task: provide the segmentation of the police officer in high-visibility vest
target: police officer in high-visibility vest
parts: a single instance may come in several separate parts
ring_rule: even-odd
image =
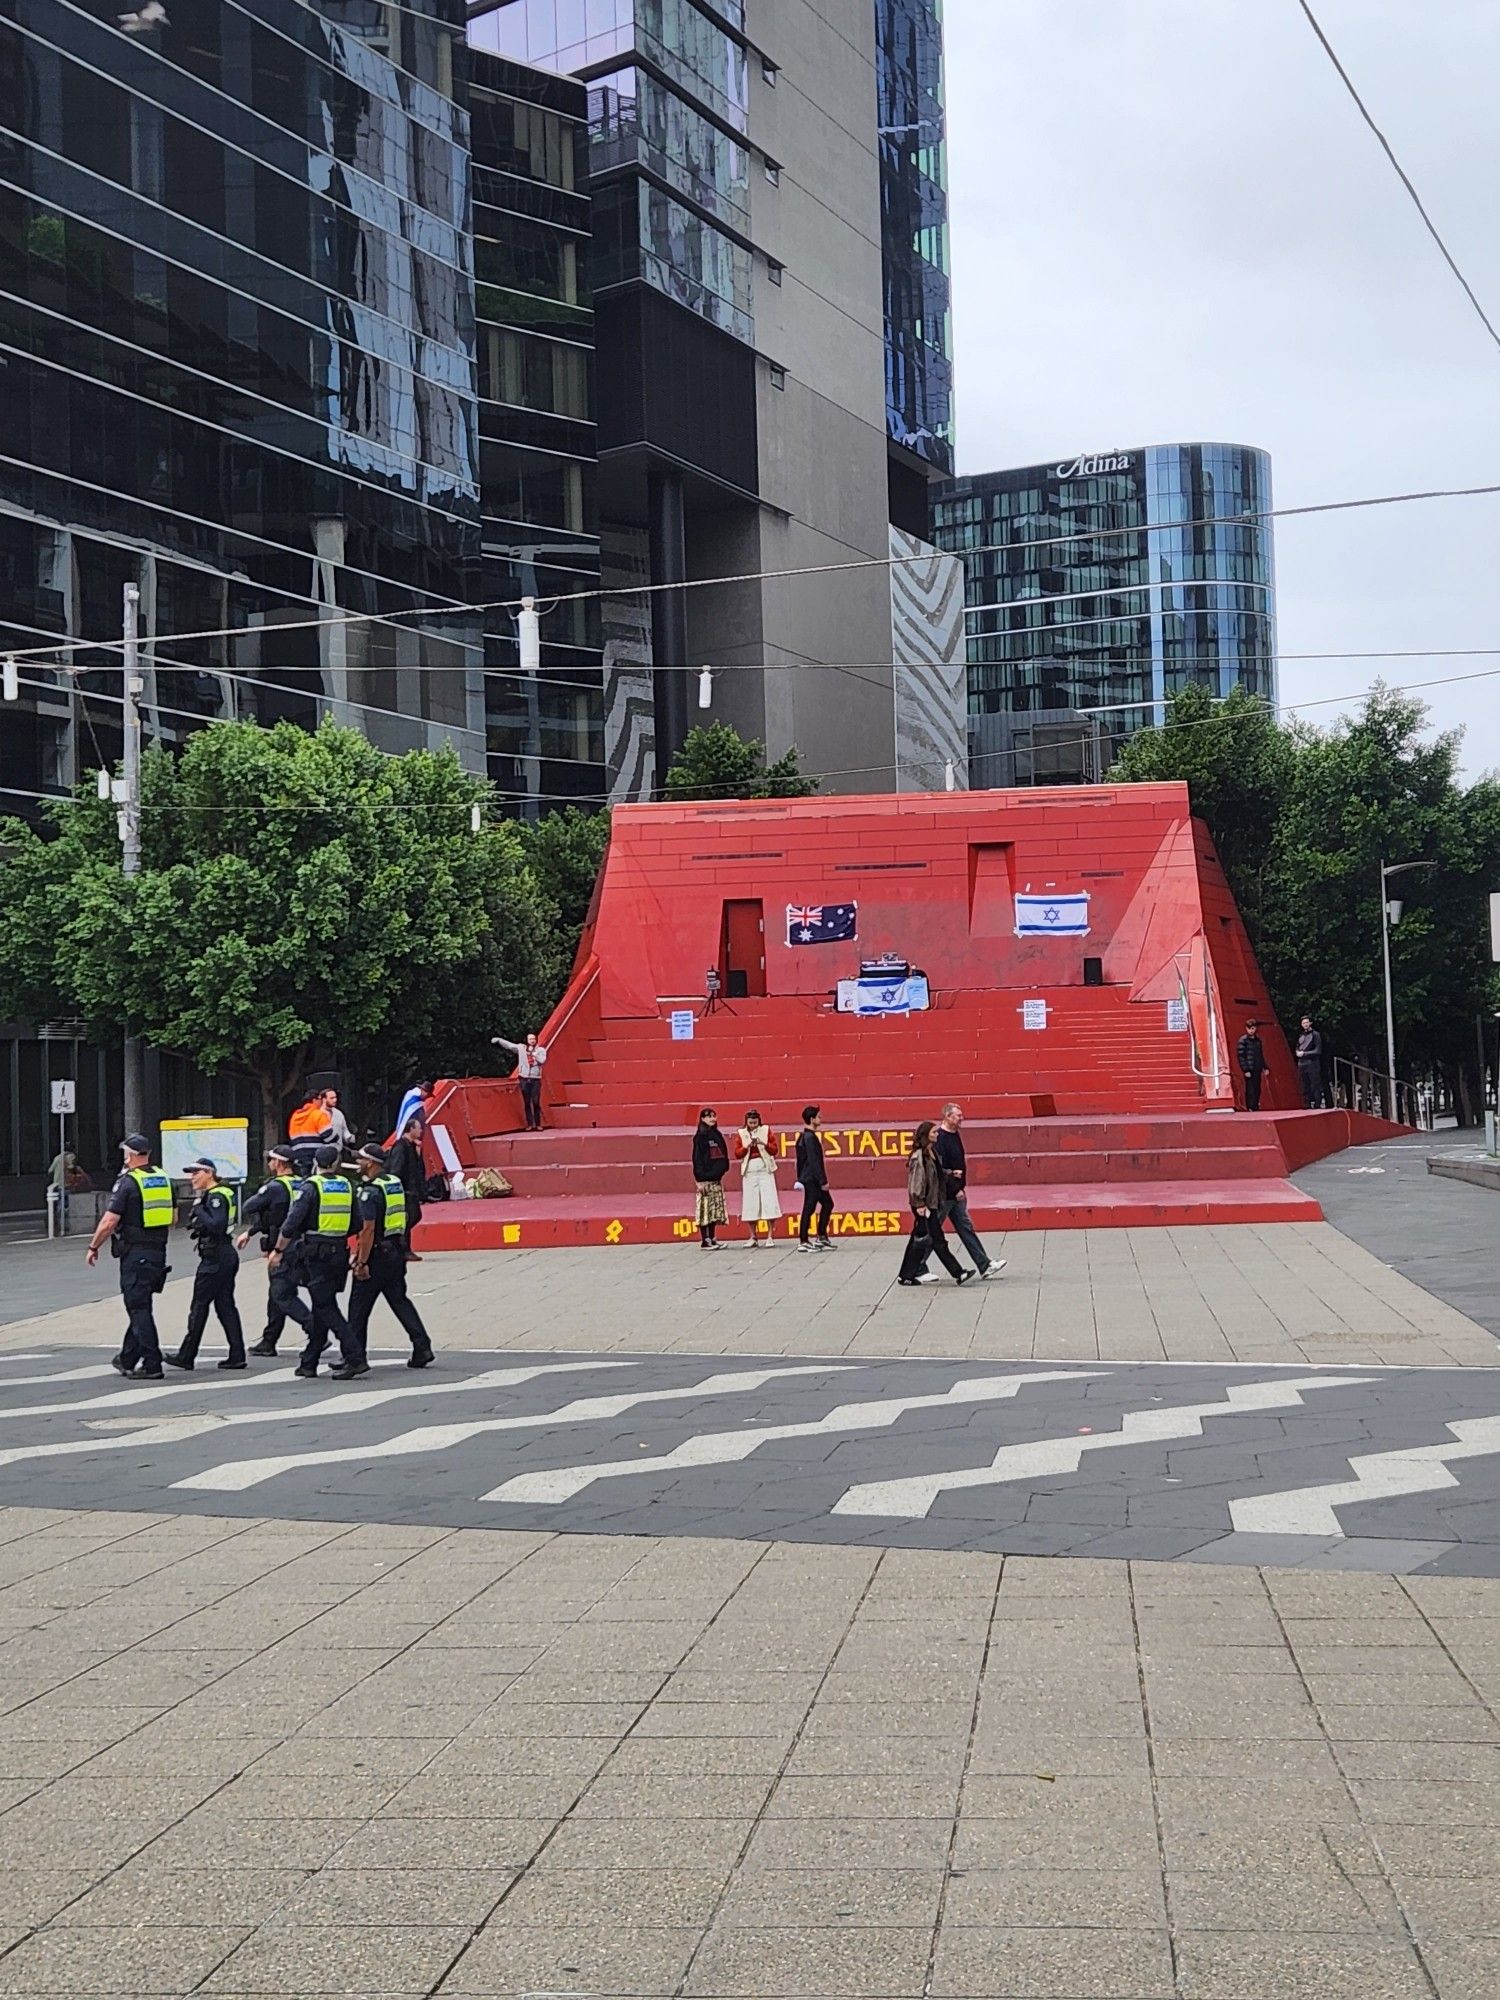
[[[244,1250],[255,1227],[259,1226],[262,1251],[269,1257],[305,1177],[297,1171],[293,1146],[283,1143],[270,1148],[266,1157],[269,1177],[257,1192],[246,1200],[241,1211],[242,1231],[236,1239],[237,1248]],[[291,1319],[308,1337],[312,1326],[311,1310],[298,1296],[299,1268],[295,1245],[268,1275],[268,1292],[265,1328],[261,1339],[247,1351],[253,1355],[274,1356],[287,1319]]]
[[[313,1379],[330,1334],[338,1340],[343,1359],[330,1372],[340,1380],[368,1373],[368,1364],[345,1319],[338,1296],[347,1278],[349,1265],[348,1241],[353,1229],[354,1190],[350,1179],[336,1171],[340,1157],[336,1144],[318,1148],[316,1170],[293,1200],[267,1265],[271,1273],[282,1267],[288,1251],[296,1245],[301,1283],[308,1293],[313,1323],[296,1373],[305,1379]]]
[[[216,1365],[222,1370],[244,1370],[247,1366],[243,1328],[235,1297],[239,1257],[232,1238],[238,1210],[235,1189],[219,1179],[215,1161],[202,1157],[191,1164],[187,1174],[195,1196],[188,1223],[199,1259],[188,1315],[187,1332],[179,1349],[162,1357],[169,1367],[193,1370],[211,1307],[216,1315],[228,1341],[228,1355]]]
[[[356,1157],[362,1181],[357,1198],[359,1233],[355,1249],[349,1313],[350,1332],[366,1352],[369,1321],[376,1301],[383,1297],[412,1342],[412,1352],[407,1367],[422,1368],[433,1362],[433,1346],[416,1308],[407,1294],[408,1227],[406,1193],[400,1178],[386,1172],[386,1153],[379,1145],[362,1146]]]
[[[93,1267],[106,1240],[120,1263],[119,1288],[129,1322],[120,1353],[111,1357],[110,1365],[118,1374],[140,1380],[161,1380],[164,1374],[154,1313],[154,1298],[163,1288],[168,1274],[167,1253],[173,1214],[172,1184],[166,1174],[152,1164],[148,1136],[135,1131],[122,1140],[123,1167],[87,1248],[87,1263]]]

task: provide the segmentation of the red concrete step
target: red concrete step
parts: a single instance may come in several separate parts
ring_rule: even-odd
[[[666,1090],[655,1099],[591,1104],[581,1100],[548,1109],[553,1125],[573,1129],[589,1126],[643,1125],[668,1118],[684,1124],[695,1122],[698,1106],[708,1102],[725,1109],[718,1094],[710,1093],[682,1098]],[[921,1119],[934,1116],[945,1093],[934,1091],[900,1097],[846,1098],[837,1107],[838,1122],[866,1125],[914,1126]],[[1202,1093],[1196,1088],[1143,1087],[1137,1091],[1132,1110],[1150,1115],[1187,1115],[1202,1108]],[[1032,1097],[963,1091],[964,1108],[979,1117],[1024,1117],[1038,1113]],[[1054,1109],[1064,1115],[1105,1115],[1111,1107],[1108,1092],[1077,1090],[1055,1096]],[[763,1093],[750,1102],[784,1127],[796,1125],[802,1097],[780,1109]],[[741,1108],[729,1099],[729,1112],[737,1120]]]
[[[1207,1182],[1155,1181],[1136,1184],[1063,1183],[1044,1187],[989,1188],[971,1198],[971,1214],[982,1233],[1053,1228],[1239,1224],[1322,1220],[1319,1204],[1287,1180],[1253,1180]],[[433,1204],[415,1233],[415,1246],[422,1251],[497,1249],[682,1242],[685,1254],[696,1254],[689,1196],[675,1202],[654,1196],[513,1198]],[[838,1206],[834,1220],[835,1238],[901,1237],[911,1225],[904,1205]],[[795,1237],[798,1217],[788,1214],[775,1228],[779,1242]],[[745,1240],[744,1227],[736,1222],[725,1232],[726,1240]]]

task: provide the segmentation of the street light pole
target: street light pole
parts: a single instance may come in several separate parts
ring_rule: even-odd
[[[1388,1089],[1387,1094],[1390,1123],[1399,1123],[1397,1112],[1396,1055],[1390,941],[1391,907],[1387,889],[1390,878],[1405,872],[1428,869],[1437,866],[1435,862],[1421,861],[1386,864],[1382,859],[1380,873],[1383,975],[1388,1068],[1387,1075]]]
[[[123,796],[119,818],[123,873],[128,878],[139,874],[141,863],[140,781],[141,766],[141,723],[139,701],[143,686],[139,670],[139,585],[128,581],[123,592]],[[145,1118],[144,1047],[140,1038],[127,1033],[123,1046],[124,1127],[127,1133],[141,1131]]]

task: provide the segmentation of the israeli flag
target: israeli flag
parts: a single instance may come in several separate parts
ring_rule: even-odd
[[[1058,895],[1018,894],[1015,898],[1015,931],[1017,936],[1058,935],[1083,936],[1089,935],[1089,893],[1080,892]]]

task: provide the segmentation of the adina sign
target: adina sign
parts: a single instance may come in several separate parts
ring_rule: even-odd
[[[1071,462],[1053,467],[1053,477],[1062,480],[1129,470],[1131,466],[1131,454],[1093,454],[1080,456]]]

